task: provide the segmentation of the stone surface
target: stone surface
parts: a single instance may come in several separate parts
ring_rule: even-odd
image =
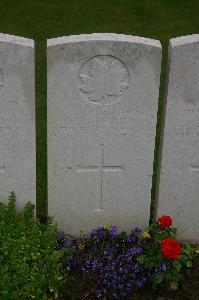
[[[198,241],[199,227],[199,132],[199,35],[191,35],[170,40],[169,53],[169,60],[168,81],[166,103],[166,113],[161,163],[159,183],[158,208],[158,215],[165,214],[169,214],[173,219],[182,240]]]
[[[30,201],[35,204],[36,202],[36,179],[35,124],[35,85],[34,72],[35,68],[34,55],[34,44],[33,40],[4,34],[0,34],[0,201],[6,202],[10,192],[15,191],[17,198],[17,207],[23,207],[24,203]]]
[[[120,230],[129,230],[136,226],[144,227],[148,225],[150,209],[150,197],[151,191],[158,97],[161,54],[161,46],[159,41],[137,37],[113,34],[93,34],[89,35],[71,36],[48,40],[48,186],[49,212],[66,232],[76,235],[82,227],[86,232],[99,225],[110,224],[118,225]]]

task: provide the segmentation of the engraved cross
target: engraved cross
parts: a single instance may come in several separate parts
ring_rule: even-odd
[[[96,210],[103,210],[103,173],[108,171],[111,172],[120,171],[120,172],[124,170],[124,165],[105,165],[104,162],[104,144],[100,144],[101,148],[101,157],[99,165],[88,166],[84,165],[86,166],[77,165],[77,170],[78,172],[87,171],[91,171],[98,172],[98,178],[99,204],[99,208]]]

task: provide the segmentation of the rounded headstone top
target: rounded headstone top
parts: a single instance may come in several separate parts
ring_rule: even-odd
[[[199,34],[193,34],[191,35],[183,36],[175,38],[170,39],[170,47],[174,47],[188,44],[198,43],[199,41]]]
[[[155,47],[161,48],[161,44],[160,41],[148,38],[147,38],[136,36],[122,34],[110,33],[91,33],[93,34],[88,34],[72,35],[54,38],[48,39],[47,42],[47,47],[54,46],[61,44],[78,42],[97,41],[101,40],[102,41],[113,41],[135,43],[139,44],[143,44]]]
[[[2,42],[14,44],[18,44],[23,46],[34,47],[34,40],[32,39],[21,37],[16,36],[2,33],[0,33],[0,42]]]

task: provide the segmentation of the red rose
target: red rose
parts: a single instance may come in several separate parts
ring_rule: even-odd
[[[172,220],[170,216],[163,215],[163,216],[158,218],[158,222],[159,224],[162,228],[166,228],[172,225]]]
[[[179,244],[174,240],[170,238],[167,238],[161,241],[162,251],[162,256],[167,258],[174,259],[178,257],[181,253],[181,248]]]

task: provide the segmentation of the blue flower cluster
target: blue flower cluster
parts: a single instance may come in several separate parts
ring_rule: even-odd
[[[105,297],[111,297],[111,299],[120,299],[143,287],[146,280],[146,270],[143,269],[137,258],[143,251],[143,240],[139,238],[141,230],[137,228],[128,236],[125,232],[118,234],[116,226],[101,226],[96,229],[88,236],[81,234],[80,238],[74,240],[70,242],[66,240],[63,232],[60,233],[58,241],[59,247],[64,249],[66,245],[72,248],[76,247],[73,257],[67,258],[67,265],[65,265],[66,269],[70,271],[70,276],[88,281],[90,286],[90,297],[96,299],[102,299]]]
[[[65,234],[63,231],[60,231],[58,237],[58,245],[60,249],[63,249],[65,246],[69,244],[69,241],[66,239]]]

